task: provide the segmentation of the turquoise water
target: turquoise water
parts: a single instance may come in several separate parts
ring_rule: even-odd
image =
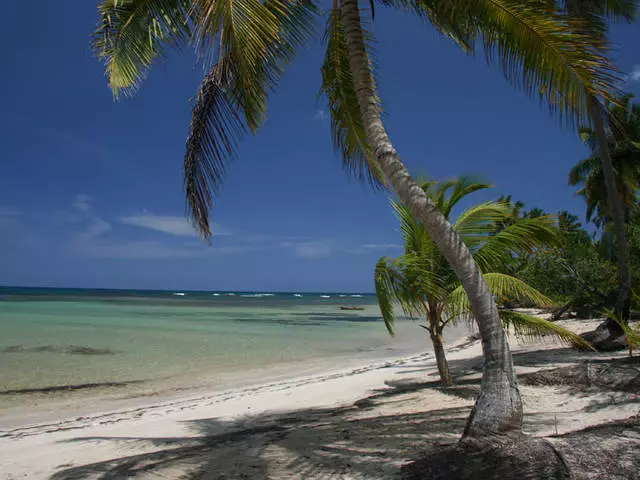
[[[195,384],[224,387],[240,375],[270,368],[293,369],[313,360],[334,364],[337,370],[350,359],[399,355],[427,349],[426,339],[413,323],[405,320],[396,339],[389,337],[384,327],[373,295],[323,293],[180,292],[61,289],[29,289],[0,287],[0,403],[13,403],[30,395],[42,395],[58,387],[133,382],[127,388],[148,393],[165,388],[186,388]],[[340,306],[356,307],[362,310],[342,310]]]

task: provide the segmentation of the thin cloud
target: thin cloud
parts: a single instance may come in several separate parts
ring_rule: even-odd
[[[7,225],[14,222],[22,213],[21,211],[15,208],[6,206],[0,206],[0,225]]]
[[[315,114],[314,118],[319,121],[325,121],[328,119],[328,115],[325,110],[321,109],[317,109]]]
[[[325,258],[329,256],[333,253],[334,249],[333,240],[316,240],[314,241],[292,242],[284,242],[280,244],[283,248],[290,250],[294,257],[304,259],[316,259]]]
[[[370,250],[384,250],[397,249],[402,248],[402,245],[398,244],[365,244],[361,246],[363,249]]]
[[[91,197],[85,194],[78,194],[74,199],[72,206],[78,211],[84,213],[88,213],[91,209],[91,201],[92,201]]]
[[[110,241],[102,239],[96,239],[90,242],[82,243],[76,246],[76,253],[82,256],[97,259],[123,259],[138,260],[184,258],[197,258],[224,255],[242,254],[252,251],[262,250],[265,248],[254,246],[232,246],[210,247],[199,245],[185,245],[175,246],[157,240],[145,241]]]
[[[196,231],[187,221],[184,217],[176,216],[146,214],[121,217],[118,221],[133,226],[150,229],[177,236],[185,236],[192,237],[197,235]],[[212,224],[212,235],[230,235],[229,231],[219,225]]]
[[[112,227],[110,223],[99,217],[92,212],[92,199],[89,195],[83,194],[77,194],[72,203],[72,207],[75,212],[68,212],[67,219],[69,223],[73,223],[86,224],[86,228],[77,234],[77,239],[89,239],[98,237],[109,231]]]
[[[13,217],[18,216],[22,214],[21,210],[18,209],[13,207],[5,206],[0,206],[0,217]]]
[[[635,82],[640,81],[640,64],[635,64],[632,68],[628,78],[630,79],[628,80]]]

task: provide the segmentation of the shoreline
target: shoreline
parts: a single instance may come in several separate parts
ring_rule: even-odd
[[[0,432],[0,475],[13,480],[20,478],[61,480],[103,478],[239,478],[254,480],[288,478],[353,478],[382,479],[395,475],[403,464],[419,455],[431,442],[450,443],[458,440],[477,394],[482,373],[481,342],[463,337],[447,346],[447,356],[457,383],[453,388],[440,388],[435,358],[428,352],[354,367],[329,370],[319,375],[309,375],[162,402],[155,399],[135,407],[21,426]],[[632,453],[640,447],[640,426],[636,439],[633,421],[640,405],[636,392],[565,384],[535,384],[526,377],[559,368],[574,368],[586,362],[620,361],[627,353],[601,354],[571,350],[552,340],[522,344],[510,338],[525,410],[524,433],[548,438],[556,445],[570,445],[581,431],[592,432],[594,427],[621,428],[623,435],[605,448],[623,448]],[[578,333],[594,328],[598,320],[579,320],[562,323]]]
[[[168,392],[137,395],[123,399],[101,399],[107,404],[133,403],[133,405],[119,408],[104,408],[102,412],[79,414],[72,414],[72,410],[51,412],[60,419],[56,421],[44,419],[49,415],[44,415],[43,421],[24,422],[24,418],[31,416],[30,407],[25,407],[25,415],[14,420],[17,425],[7,428],[0,428],[0,438],[20,438],[41,433],[49,433],[60,430],[81,429],[91,425],[91,422],[120,417],[141,412],[151,412],[157,410],[178,408],[182,409],[194,407],[201,402],[208,402],[207,406],[265,392],[271,393],[328,381],[342,379],[362,374],[405,365],[424,365],[420,362],[433,358],[432,352],[428,351],[423,353],[418,353],[381,359],[371,364],[370,360],[364,363],[352,359],[355,365],[335,370],[330,370],[322,374],[316,373],[291,377],[282,371],[265,382],[254,381],[237,387],[218,390],[212,390],[205,387],[186,387],[182,391],[174,389]],[[149,402],[149,397],[158,397],[156,402]],[[321,369],[323,365],[317,364],[313,369]],[[204,390],[209,393],[194,392],[194,390]],[[51,431],[50,426],[62,426]],[[184,390],[192,392],[185,396]],[[277,377],[288,377],[279,381]]]

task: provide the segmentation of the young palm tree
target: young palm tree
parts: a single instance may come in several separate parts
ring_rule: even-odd
[[[103,0],[99,6],[100,22],[93,45],[104,62],[109,83],[116,96],[135,92],[156,58],[163,55],[167,49],[194,45],[208,68],[194,104],[184,160],[184,173],[188,212],[203,237],[210,238],[208,214],[216,192],[224,176],[226,166],[244,133],[256,131],[265,119],[268,92],[276,86],[283,69],[299,47],[313,35],[318,10],[312,0]],[[521,430],[522,407],[509,349],[493,298],[466,245],[409,174],[386,135],[373,78],[369,44],[364,39],[370,37],[361,24],[359,0],[334,0],[327,24],[327,52],[322,69],[322,90],[330,105],[334,142],[342,154],[345,168],[391,188],[406,207],[423,224],[452,267],[467,294],[483,340],[485,364],[482,388],[465,433],[470,435]],[[575,123],[589,123],[591,99],[611,98],[615,91],[616,75],[606,58],[606,42],[580,33],[576,22],[547,8],[546,3],[521,0],[481,0],[476,2],[432,0],[379,0],[381,4],[412,11],[471,53],[478,38],[482,40],[489,61],[495,61],[503,69],[508,80],[549,104],[550,110]]]
[[[426,318],[426,324],[421,326],[427,330],[431,339],[441,380],[446,387],[454,384],[444,352],[443,337],[444,328],[459,321],[472,319],[468,298],[448,263],[425,229],[402,204],[392,200],[391,204],[400,222],[400,230],[405,244],[405,254],[395,259],[381,257],[375,268],[375,287],[380,309],[388,331],[393,334],[396,315],[394,305],[399,305],[406,316]],[[505,201],[487,202],[467,208],[453,222],[452,210],[467,195],[490,186],[469,177],[462,177],[455,180],[437,183],[428,181],[420,186],[453,227],[472,254],[492,295],[501,300],[524,300],[540,306],[550,305],[551,301],[538,291],[516,278],[504,272],[505,263],[511,261],[514,254],[529,253],[540,245],[554,243],[557,234],[556,221],[552,216],[540,216],[533,218],[513,218],[513,207]],[[517,335],[536,337],[546,334],[553,334],[567,342],[584,346],[584,341],[578,336],[552,322],[514,311],[502,310],[499,315],[504,325],[513,328]],[[504,225],[510,222],[496,234],[496,225]]]

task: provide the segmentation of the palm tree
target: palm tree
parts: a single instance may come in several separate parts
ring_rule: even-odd
[[[640,187],[640,106],[634,103],[632,95],[626,95],[615,104],[608,104],[608,114],[615,126],[607,132],[607,139],[614,173],[617,197],[622,204],[626,224],[632,209],[637,208],[637,192]],[[608,198],[600,154],[594,130],[585,126],[580,132],[582,140],[588,145],[591,151],[591,155],[577,163],[569,173],[569,185],[583,185],[576,193],[583,196],[587,205],[586,218],[601,227],[612,221],[612,208]]]
[[[612,341],[624,333],[619,324],[628,322],[631,297],[631,284],[630,259],[625,226],[634,210],[637,209],[637,193],[640,183],[640,106],[633,103],[631,95],[626,95],[607,105],[611,126],[605,133],[608,155],[602,155],[597,132],[586,126],[580,129],[581,138],[590,147],[591,155],[577,163],[569,173],[569,184],[583,186],[576,192],[585,198],[587,208],[586,213],[587,221],[593,220],[595,224],[603,229],[602,241],[607,247],[610,259],[613,255],[614,237],[616,242],[615,255],[618,267],[618,296],[613,317],[609,317],[606,322],[587,338],[594,342],[596,348],[607,349],[625,345],[621,342]],[[609,163],[612,171],[614,187],[612,196],[606,167]]]
[[[312,0],[103,0],[99,7],[100,21],[93,45],[105,64],[109,84],[116,96],[135,92],[153,62],[169,48],[195,45],[208,68],[195,101],[184,161],[184,172],[188,214],[204,238],[210,239],[209,210],[225,172],[225,168],[243,134],[256,131],[264,121],[268,94],[277,84],[284,67],[291,61],[298,48],[313,35],[318,10]],[[404,205],[423,224],[452,267],[467,294],[482,337],[485,365],[481,390],[465,434],[476,435],[522,430],[522,406],[508,343],[493,298],[467,247],[444,217],[409,174],[392,145],[384,127],[369,58],[371,34],[361,25],[359,0],[334,0],[326,28],[327,51],[322,69],[322,90],[330,105],[333,139],[347,169],[393,190]],[[503,69],[508,80],[547,103],[552,111],[575,123],[588,123],[591,98],[610,98],[615,92],[616,75],[606,58],[607,44],[588,35],[574,34],[578,27],[572,19],[548,9],[544,3],[521,0],[482,0],[477,2],[432,0],[379,0],[381,4],[412,11],[471,53],[477,38],[481,39],[489,60],[494,61]]]
[[[400,222],[400,230],[405,244],[405,254],[395,259],[381,257],[375,268],[375,288],[380,309],[388,331],[393,335],[395,320],[394,304],[399,306],[406,315],[426,318],[426,325],[419,325],[427,330],[431,339],[442,384],[450,387],[453,383],[444,351],[443,332],[445,327],[458,321],[472,318],[468,298],[454,273],[437,246],[430,238],[423,225],[416,221],[406,207],[392,199],[391,204]],[[554,242],[557,233],[556,222],[552,215],[513,219],[512,205],[503,201],[483,203],[467,208],[452,222],[452,212],[457,203],[467,195],[490,186],[469,177],[462,177],[455,180],[437,183],[425,182],[420,186],[457,232],[483,273],[483,277],[492,295],[499,300],[522,300],[541,306],[551,305],[551,301],[538,291],[516,278],[504,272],[505,262],[511,262],[513,254],[530,253],[538,246]],[[499,316],[506,327],[512,326],[517,335],[535,337],[550,333],[570,343],[584,345],[581,338],[551,322],[515,311],[501,310]],[[512,221],[496,234],[495,224],[505,225],[507,219]]]
[[[617,247],[618,283],[618,295],[614,312],[615,319],[610,318],[595,331],[587,336],[597,348],[610,348],[612,339],[615,346],[615,337],[620,337],[623,332],[618,323],[628,323],[631,299],[631,280],[629,248],[624,225],[624,210],[616,186],[616,180],[607,131],[607,125],[615,124],[615,118],[611,118],[596,97],[590,98],[591,123],[593,127],[593,137],[600,155],[600,163],[613,225]],[[613,2],[602,0],[564,0],[560,6],[568,15],[581,20],[581,25],[574,31],[578,34],[585,35],[605,41],[607,34],[607,18],[623,19],[630,23],[636,16],[636,0],[621,0]]]

